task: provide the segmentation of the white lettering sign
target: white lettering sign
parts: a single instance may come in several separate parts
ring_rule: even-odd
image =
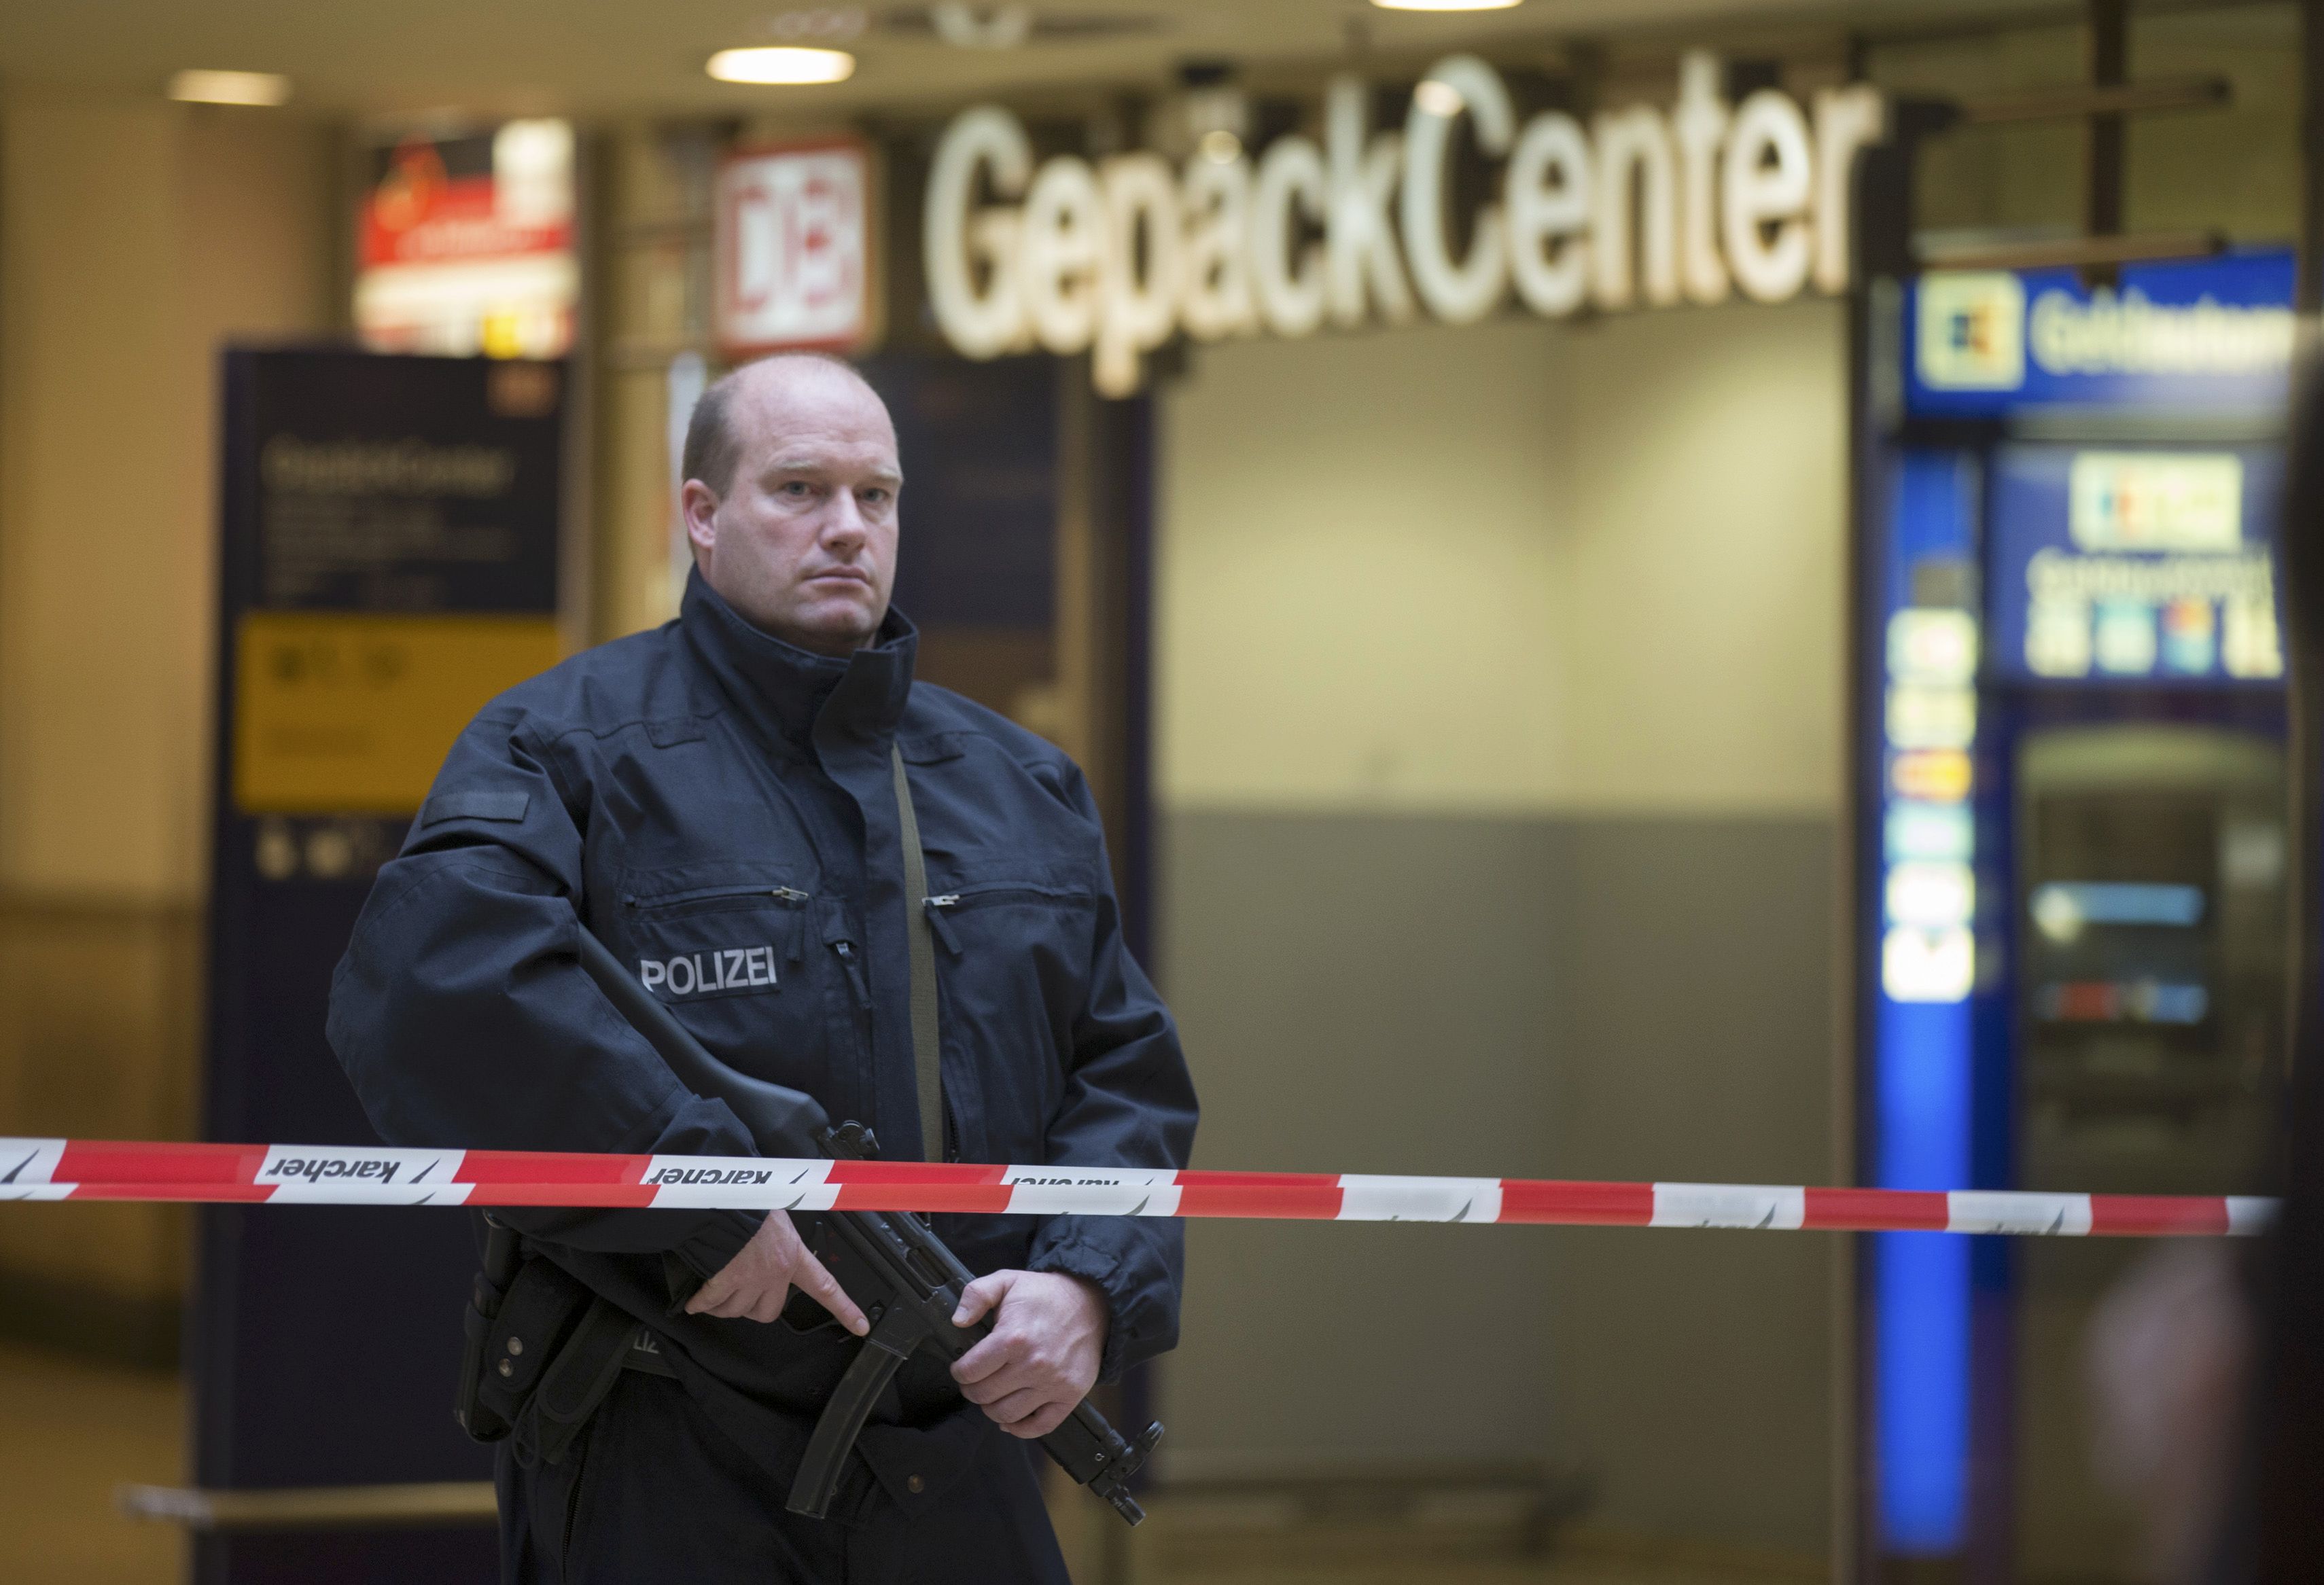
[[[2293,356],[2296,331],[2293,312],[2282,307],[2220,304],[2207,297],[2188,306],[2154,305],[2135,287],[2122,294],[2100,293],[2085,302],[2062,290],[2046,291],[2034,303],[2026,335],[2036,363],[2047,372],[2062,374],[2231,374],[2287,366]]]
[[[639,977],[648,991],[661,993],[665,999],[778,985],[774,949],[770,945],[749,947],[715,949],[675,955],[664,960],[641,959],[638,965]]]
[[[1175,171],[1151,152],[1117,156],[1098,164],[1064,154],[1035,166],[1029,138],[1013,115],[991,106],[966,111],[948,126],[933,161],[924,216],[925,264],[936,320],[954,349],[977,359],[1038,347],[1064,355],[1093,348],[1093,382],[1107,395],[1136,390],[1146,355],[1181,331],[1201,341],[1252,334],[1304,336],[1324,324],[1408,323],[1419,305],[1444,322],[1469,323],[1498,311],[1510,295],[1543,317],[1742,296],[1766,303],[1849,285],[1849,174],[1857,152],[1886,136],[1886,102],[1869,85],[1818,92],[1810,109],[1773,88],[1727,105],[1716,57],[1688,55],[1673,111],[1636,105],[1597,116],[1590,126],[1554,110],[1520,123],[1504,81],[1487,62],[1462,54],[1437,62],[1416,88],[1400,132],[1369,125],[1367,85],[1347,76],[1326,88],[1323,144],[1300,134],[1277,138],[1256,160],[1195,155]],[[1463,142],[1500,168],[1497,191],[1457,228],[1448,212],[1448,170]]]

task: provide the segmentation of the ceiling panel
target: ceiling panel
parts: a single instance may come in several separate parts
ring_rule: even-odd
[[[1034,41],[1011,51],[964,50],[883,23],[892,11],[870,6],[871,27],[853,45],[861,67],[849,83],[810,88],[741,88],[708,80],[702,63],[720,47],[779,41],[779,7],[733,0],[419,0],[356,5],[337,0],[19,0],[0,4],[0,79],[154,94],[172,71],[189,67],[280,71],[295,81],[294,108],[333,115],[448,110],[596,115],[711,111],[807,117],[1047,87],[1148,86],[1167,81],[1178,61],[1219,57],[1261,69],[1371,58],[1390,70],[1457,46],[1551,50],[1563,39],[1646,30],[1670,35],[1766,28],[1891,26],[1926,15],[2014,9],[1996,0],[1535,0],[1499,13],[1434,15],[1390,13],[1351,0],[1077,0],[1036,9],[1052,20],[1148,19],[1148,31]]]

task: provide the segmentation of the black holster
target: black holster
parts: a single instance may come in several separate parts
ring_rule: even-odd
[[[487,1216],[484,1259],[466,1316],[463,1368],[455,1416],[472,1438],[487,1443],[512,1438],[514,1455],[525,1465],[559,1462],[586,1421],[611,1391],[641,1328],[633,1318],[547,1258],[525,1254],[516,1232]]]

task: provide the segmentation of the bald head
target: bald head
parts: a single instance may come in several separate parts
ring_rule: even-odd
[[[882,401],[853,369],[835,358],[788,353],[745,364],[710,385],[697,403],[686,437],[681,506],[696,561],[706,582],[752,623],[779,638],[821,653],[844,654],[872,641],[885,615],[893,582],[900,471],[893,427]]]
[[[851,382],[875,402],[881,401],[853,366],[830,355],[810,352],[776,354],[738,366],[706,386],[694,405],[683,445],[681,478],[703,481],[722,494],[730,487],[740,452],[733,411],[740,396],[748,389],[790,385],[798,381],[835,377]]]

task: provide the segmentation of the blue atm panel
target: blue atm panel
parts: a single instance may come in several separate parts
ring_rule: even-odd
[[[2275,539],[2292,342],[2293,255],[2278,249],[2126,269],[2104,288],[2065,272],[1929,273],[1884,299],[1895,334],[1868,336],[1863,391],[1880,425],[1859,456],[1858,764],[1859,1159],[1866,1180],[1885,1187],[2245,1193],[2255,1185],[2265,1073],[2281,1048],[2283,659]],[[2090,1311],[2138,1253],[1896,1233],[1868,1239],[1861,1281],[1861,1511],[1866,1578],[2128,1578],[2129,1516],[2110,1512],[2089,1469],[2080,1350]]]
[[[1981,468],[1976,457],[1952,449],[1906,449],[1895,458],[1885,497],[1890,534],[1881,576],[1881,733],[1877,753],[1880,935],[1876,953],[1874,1111],[1880,1122],[1868,1162],[1878,1187],[1946,1191],[1972,1182],[1972,994],[1976,985],[1974,768],[1978,621],[1973,606]],[[1914,1553],[1951,1551],[1963,1533],[1969,1461],[1969,1249],[1965,1241],[1936,1233],[1886,1233],[1874,1239],[1875,1373],[1881,1385],[1877,1426],[1880,1533]]]

